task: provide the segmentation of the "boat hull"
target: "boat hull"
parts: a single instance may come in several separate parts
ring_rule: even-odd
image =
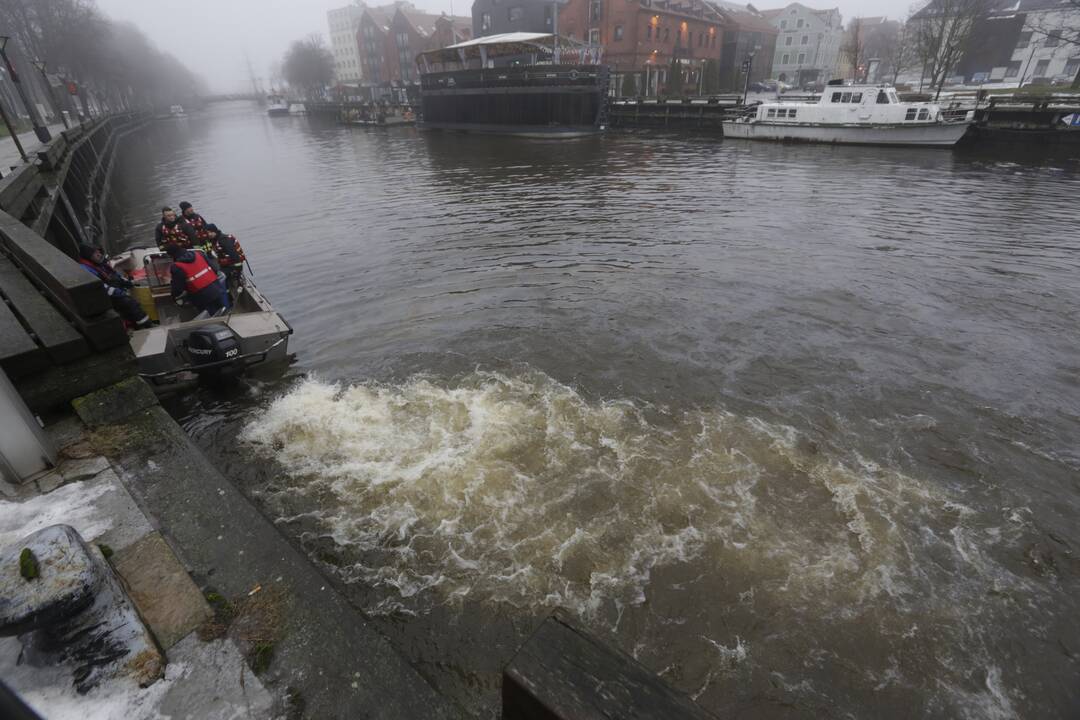
[[[287,107],[280,108],[276,107],[272,107],[267,110],[267,114],[270,116],[288,116],[290,113]]]
[[[513,137],[539,139],[572,139],[595,135],[603,133],[603,126],[533,126],[501,125],[481,123],[418,122],[417,127],[422,130],[440,130],[454,132],[507,135]]]
[[[966,122],[907,125],[813,125],[807,124],[727,121],[723,123],[724,137],[758,140],[787,141],[839,144],[913,146],[952,147],[963,137],[971,123]]]

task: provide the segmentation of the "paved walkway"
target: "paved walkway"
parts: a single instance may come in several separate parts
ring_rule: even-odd
[[[8,136],[0,137],[0,170],[5,176],[11,166],[20,164],[22,161],[14,141]],[[41,144],[32,130],[17,135],[26,152],[34,160],[34,156]],[[47,126],[54,138],[66,128],[61,122]]]

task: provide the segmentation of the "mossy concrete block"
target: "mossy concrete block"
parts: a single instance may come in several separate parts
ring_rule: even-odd
[[[212,612],[202,594],[160,534],[153,532],[129,547],[114,554],[112,564],[117,573],[125,580],[130,596],[162,647],[168,650],[212,616]]]
[[[91,428],[114,423],[134,413],[158,404],[157,399],[150,387],[140,377],[131,377],[113,385],[74,399],[71,403],[73,408],[80,418]]]
[[[66,408],[73,399],[138,375],[134,355],[129,346],[125,345],[105,352],[94,353],[77,361],[60,366],[52,365],[35,370],[35,374],[21,379],[17,385],[18,392],[30,409],[37,414]]]

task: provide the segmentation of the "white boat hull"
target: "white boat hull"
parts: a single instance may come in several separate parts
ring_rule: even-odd
[[[934,146],[947,147],[955,145],[965,134],[970,122],[891,125],[815,125],[809,124],[729,121],[723,123],[723,136],[756,140],[793,141],[840,144],[919,146]]]

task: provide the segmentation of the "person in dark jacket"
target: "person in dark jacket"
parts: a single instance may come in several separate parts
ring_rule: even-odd
[[[181,219],[189,225],[195,232],[198,239],[198,246],[202,249],[207,249],[210,244],[210,240],[209,225],[203,216],[196,212],[191,203],[183,200],[179,205],[181,213]]]
[[[155,230],[155,240],[158,248],[165,251],[169,245],[174,245],[183,249],[191,248],[199,244],[198,236],[194,228],[182,218],[178,218],[174,210],[167,206],[162,208],[162,218]]]
[[[229,304],[228,296],[223,283],[218,277],[219,267],[216,261],[199,250],[181,248],[174,245],[167,245],[166,250],[173,262],[170,268],[171,278],[171,295],[178,304],[190,303],[197,309],[210,315],[219,314],[228,308]]]
[[[108,295],[114,309],[127,323],[141,329],[152,327],[152,322],[140,304],[131,295],[129,291],[134,287],[133,283],[115,270],[107,263],[103,248],[86,245],[79,245],[79,264],[104,283]]]
[[[222,271],[225,275],[230,288],[234,287],[241,282],[243,270],[243,264],[246,259],[244,252],[235,236],[224,233],[214,224],[206,224],[207,241],[217,259]]]

